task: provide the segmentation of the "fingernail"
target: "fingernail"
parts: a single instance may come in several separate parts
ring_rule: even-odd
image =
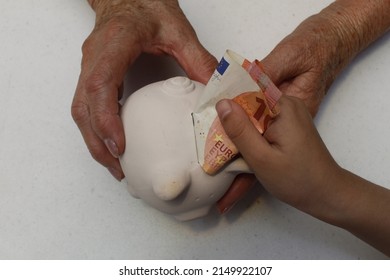
[[[236,202],[237,201],[231,202],[224,202],[223,199],[218,202],[217,203],[217,207],[218,211],[222,216],[222,214],[226,214],[228,212],[235,206]]]
[[[118,147],[115,142],[111,139],[105,139],[104,142],[106,146],[112,155],[113,157],[118,158],[119,158],[119,151]]]
[[[114,168],[110,167],[108,169],[112,176],[120,182],[121,182],[122,178],[122,172],[119,171]]]
[[[225,214],[231,210],[234,206],[234,203],[233,205],[227,206],[223,208],[218,207],[218,210],[221,215]]]
[[[216,105],[216,110],[220,119],[222,119],[232,112],[232,107],[230,103],[231,102],[225,99],[221,99]]]

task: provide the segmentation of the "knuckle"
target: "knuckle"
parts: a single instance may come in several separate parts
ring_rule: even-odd
[[[83,124],[89,121],[89,112],[88,105],[82,102],[73,101],[71,108],[71,113],[72,117],[76,124],[82,125]]]
[[[85,55],[91,52],[93,43],[91,42],[92,40],[92,36],[90,35],[83,43],[81,47],[82,54]]]

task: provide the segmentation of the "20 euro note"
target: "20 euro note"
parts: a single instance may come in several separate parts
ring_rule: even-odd
[[[216,103],[220,100],[226,98],[231,99],[240,105],[245,111],[252,122],[260,133],[264,133],[268,126],[270,120],[278,114],[277,103],[282,94],[269,78],[264,72],[259,61],[251,62],[230,50],[227,50],[206,86],[204,91],[198,102],[193,114],[194,129],[196,141],[198,158],[199,163],[205,172],[211,175],[216,173],[226,164],[238,155],[238,150],[226,134],[217,115],[215,108]]]

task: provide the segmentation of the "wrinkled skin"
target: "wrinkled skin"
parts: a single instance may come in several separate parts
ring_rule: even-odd
[[[310,17],[304,21],[289,35],[280,42],[269,55],[262,60],[265,71],[285,95],[297,97],[303,101],[312,116],[315,116],[326,93],[338,75],[358,53],[387,31],[390,25],[390,2],[383,0],[376,1],[354,0],[337,0],[318,14]],[[237,178],[238,183],[233,184],[229,192],[218,204],[219,211],[223,213],[232,207],[239,197],[243,196],[255,179],[254,177],[248,174],[246,178]]]
[[[206,83],[218,62],[200,43],[193,29],[180,8],[176,0],[90,0],[89,2],[96,13],[96,23],[94,29],[83,45],[82,67],[72,106],[72,115],[80,130],[92,157],[107,168],[116,179],[121,180],[124,176],[118,160],[125,148],[122,123],[119,117],[119,103],[124,76],[127,70],[141,53],[148,53],[158,55],[163,54],[173,56],[191,79]],[[288,36],[279,43],[275,48],[262,62],[267,73],[284,94],[301,98],[313,117],[318,110],[321,101],[334,80],[346,65],[363,49],[387,30],[390,24],[388,0],[338,0],[322,11],[304,21]],[[218,204],[219,212],[225,212],[233,207],[235,202],[252,186],[256,179],[253,175],[242,175],[237,177],[231,188]]]
[[[150,0],[114,1],[89,1],[96,13],[96,22],[95,27],[84,43],[82,49],[83,54],[81,71],[72,106],[72,115],[80,130],[87,146],[93,158],[106,167],[116,179],[121,180],[124,176],[118,158],[125,150],[125,142],[123,128],[119,113],[120,108],[118,102],[121,96],[121,88],[126,71],[141,53],[148,53],[158,55],[164,54],[174,57],[191,79],[206,83],[215,68],[217,61],[200,43],[193,29],[175,0],[154,1]]]

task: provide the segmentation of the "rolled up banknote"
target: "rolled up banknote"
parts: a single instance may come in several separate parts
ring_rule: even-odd
[[[197,148],[198,160],[204,171],[211,175],[216,173],[227,163],[237,156],[238,150],[225,133],[215,110],[215,106],[218,101],[225,98],[231,99],[240,105],[244,109],[248,116],[259,132],[263,133],[267,128],[269,121],[278,114],[277,103],[282,94],[279,90],[272,82],[269,77],[265,74],[259,61],[251,62],[230,50],[227,50],[206,86],[204,91],[198,102],[193,114],[194,128]]]

